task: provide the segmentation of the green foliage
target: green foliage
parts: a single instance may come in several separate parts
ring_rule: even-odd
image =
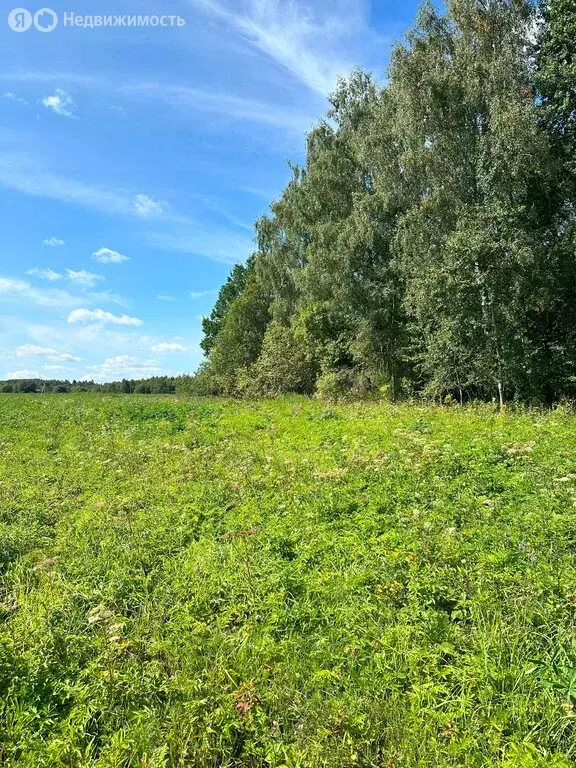
[[[316,366],[311,360],[301,339],[297,338],[293,329],[285,327],[273,321],[267,327],[262,346],[262,350],[256,362],[247,372],[246,391],[255,396],[275,396],[288,393],[311,394],[314,390],[316,375]]]
[[[0,391],[4,393],[12,392],[34,394],[77,392],[100,392],[120,394],[158,394],[189,393],[198,391],[194,376],[182,375],[177,377],[159,376],[137,380],[123,380],[114,382],[98,383],[91,381],[31,379],[15,380],[0,383]]]
[[[536,84],[542,100],[543,119],[556,146],[563,156],[572,172],[576,174],[576,48],[574,40],[574,31],[576,27],[576,8],[572,0],[546,0],[541,3],[542,19],[537,49],[537,69]],[[573,175],[572,182],[576,181]]]
[[[575,754],[574,645],[576,567],[574,560],[576,430],[569,410],[496,413],[493,408],[427,407],[370,403],[325,406],[311,399],[292,397],[260,402],[187,400],[176,397],[83,395],[37,396],[0,395],[0,736],[2,764],[8,768],[103,768],[141,766],[338,768],[388,766],[450,768],[568,768]]]
[[[243,293],[230,307],[214,345],[205,374],[212,381],[216,392],[228,394],[237,393],[240,387],[240,381],[245,371],[256,362],[261,352],[264,338],[269,320],[269,309],[270,301],[269,294],[255,276],[248,280]]]
[[[248,276],[251,269],[251,260],[248,260],[246,267],[242,265],[238,264],[234,266],[226,282],[221,288],[219,292],[218,298],[209,317],[203,318],[202,327],[204,335],[201,346],[205,353],[209,354],[215,345],[218,334],[223,326],[224,321],[231,306],[235,300],[241,296],[245,289]]]
[[[352,401],[356,399],[360,400],[373,391],[372,381],[361,371],[357,369],[347,369],[341,368],[336,370],[330,370],[325,372],[318,378],[316,386],[316,393],[319,399],[330,401]]]
[[[249,394],[254,362],[262,352],[263,321],[294,329],[305,355],[315,361],[318,388],[337,392],[355,370],[387,387],[393,400],[408,391],[461,400],[490,399],[548,403],[574,394],[576,330],[572,310],[576,297],[574,156],[575,74],[574,5],[572,0],[551,0],[543,5],[542,22],[530,0],[450,0],[443,14],[426,2],[402,44],[395,46],[385,87],[377,87],[370,76],[358,69],[337,85],[328,114],[308,135],[305,166],[297,168],[280,198],[257,224],[258,250],[251,263],[254,282],[269,300],[267,320],[259,311],[246,311],[242,288],[231,303],[226,299],[226,313],[232,315],[238,302],[244,330],[227,329],[227,320],[206,328],[210,369],[226,371],[208,391]],[[266,378],[275,383],[264,391],[302,390],[286,374],[282,356],[265,353]],[[215,354],[221,337],[223,352]],[[230,281],[222,290],[228,298]]]

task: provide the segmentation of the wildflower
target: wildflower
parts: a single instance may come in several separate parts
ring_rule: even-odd
[[[34,572],[39,573],[45,572],[47,570],[53,565],[55,564],[56,560],[55,558],[42,558],[33,568]]]
[[[88,624],[93,625],[107,619],[112,617],[114,615],[113,612],[106,608],[103,604],[100,604],[91,609],[88,615]]]

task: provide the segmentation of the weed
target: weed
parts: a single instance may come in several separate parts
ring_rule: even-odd
[[[488,407],[448,408],[369,403],[333,405],[328,412],[319,402],[291,397],[267,402],[193,401],[171,397],[6,396],[0,399],[0,764],[12,768],[220,767],[225,768],[383,768],[491,768],[568,768],[576,753],[576,650],[573,639],[576,616],[576,470],[576,423],[568,413],[535,411],[498,414]]]

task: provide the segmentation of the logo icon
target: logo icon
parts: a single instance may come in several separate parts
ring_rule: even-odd
[[[54,30],[58,23],[58,16],[51,8],[42,8],[34,14],[34,24],[37,30],[41,32],[50,32]]]
[[[16,32],[25,32],[32,26],[32,15],[26,8],[16,8],[11,11],[8,16],[8,24],[11,29]]]

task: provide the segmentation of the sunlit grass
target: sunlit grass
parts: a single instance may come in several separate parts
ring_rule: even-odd
[[[575,749],[576,651],[573,641],[576,600],[576,421],[565,411],[497,414],[492,408],[465,409],[365,404],[331,407],[297,397],[268,402],[196,401],[164,397],[6,396],[0,396],[0,760],[2,766],[243,766],[411,768],[415,766],[571,766]]]

